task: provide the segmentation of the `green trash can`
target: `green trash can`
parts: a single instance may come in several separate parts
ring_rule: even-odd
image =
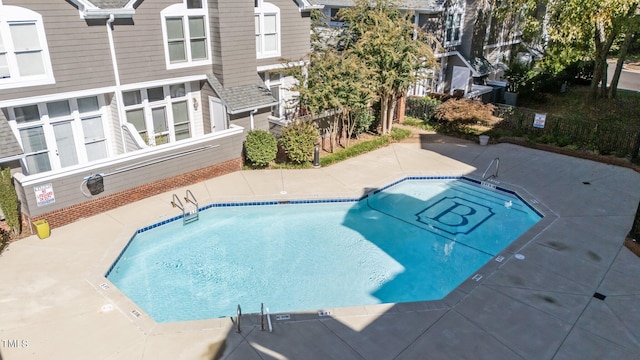
[[[49,237],[50,235],[50,227],[48,221],[44,219],[40,219],[42,220],[37,220],[33,222],[34,227],[35,225],[37,235],[40,239],[44,239]]]

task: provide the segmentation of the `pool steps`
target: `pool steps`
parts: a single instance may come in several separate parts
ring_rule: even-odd
[[[182,211],[183,215],[183,225],[199,220],[199,206],[197,201],[191,191],[187,189],[186,194],[184,198],[186,205],[184,205],[176,194],[173,194],[173,200],[171,201],[171,205],[178,208]]]

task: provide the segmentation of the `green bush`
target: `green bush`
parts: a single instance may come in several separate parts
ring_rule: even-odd
[[[17,195],[14,187],[12,183],[12,179],[10,169],[8,168],[0,170],[0,207],[5,216],[5,219],[11,230],[16,235],[21,232],[21,227],[20,214]]]
[[[355,120],[355,124],[353,133],[356,135],[363,133],[371,129],[373,122],[374,124],[375,117],[372,113],[368,111],[362,110],[357,115]]]
[[[271,162],[275,160],[278,150],[277,145],[277,141],[271,133],[263,130],[253,130],[248,132],[245,144],[245,154],[248,161],[253,165],[260,167],[265,167]]]
[[[390,133],[391,138],[395,141],[399,141],[408,137],[411,136],[412,132],[410,130],[397,128],[395,128],[395,127],[391,129],[391,135]]]
[[[381,136],[372,140],[371,140],[358,143],[350,147],[336,153],[331,154],[320,159],[321,166],[327,166],[361,154],[369,152],[389,144],[390,142],[390,136]]]
[[[413,117],[422,119],[426,122],[432,120],[434,116],[436,108],[440,105],[441,101],[434,98],[428,97],[415,98],[417,97],[411,97],[407,98],[407,101],[405,114]]]
[[[318,137],[318,131],[315,123],[308,121],[303,121],[299,122],[293,123],[284,128],[280,140],[280,144],[290,161],[294,163],[300,164],[305,162],[311,160]]]

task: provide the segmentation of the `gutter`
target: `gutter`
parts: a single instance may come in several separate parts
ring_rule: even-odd
[[[135,13],[135,9],[127,9],[123,8],[117,9],[90,9],[86,8],[81,11],[81,17],[88,20],[95,19],[109,19],[113,16],[114,19],[120,19],[124,18],[128,19],[132,18]]]
[[[237,114],[245,112],[251,112],[256,111],[260,109],[277,105],[279,103],[276,101],[269,103],[258,106],[255,106],[236,110],[230,111],[227,112],[230,114]]]
[[[307,0],[296,0],[297,4],[298,3],[300,13],[301,12],[305,12],[310,11],[316,9],[322,9],[326,6],[325,5],[319,4],[312,4]]]

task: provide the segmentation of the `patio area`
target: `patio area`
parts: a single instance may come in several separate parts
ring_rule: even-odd
[[[41,240],[35,235],[11,244],[0,259],[0,359],[225,359],[244,360],[281,359],[640,359],[640,259],[621,244],[631,227],[640,198],[640,174],[629,169],[507,144],[481,146],[475,143],[423,134],[419,141],[394,144],[359,157],[320,169],[241,171],[189,186],[201,206],[214,202],[349,197],[358,197],[367,189],[383,186],[406,176],[463,175],[479,179],[493,158],[500,158],[498,185],[514,190],[533,203],[546,217],[441,301],[329,309],[331,317],[310,313],[290,314],[289,320],[277,320],[272,316],[273,332],[261,331],[257,316],[243,316],[240,334],[230,318],[163,324],[157,324],[102,277],[135,230],[179,214],[170,204],[173,194],[184,194],[186,188],[158,195],[52,230],[51,237]]]

